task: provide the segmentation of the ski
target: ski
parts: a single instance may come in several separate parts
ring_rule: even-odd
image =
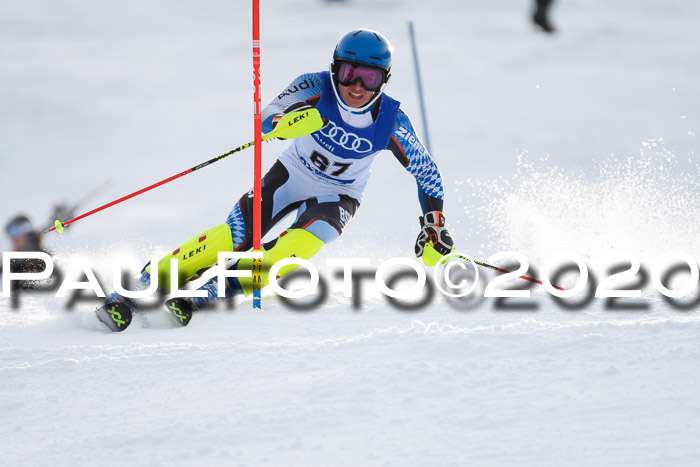
[[[132,320],[132,313],[130,309],[126,304],[119,302],[108,302],[96,310],[96,314],[99,320],[103,323],[113,332],[122,332],[129,326]]]
[[[124,302],[107,302],[95,311],[97,317],[111,332],[121,332],[127,329],[131,323],[133,318],[132,310]],[[187,300],[180,298],[171,298],[164,303],[169,315],[173,317],[176,324],[183,327],[188,325],[192,317],[194,310],[192,306]]]
[[[183,327],[188,325],[192,317],[193,309],[189,302],[182,298],[173,298],[166,301],[165,305],[170,315],[174,317],[176,323]]]

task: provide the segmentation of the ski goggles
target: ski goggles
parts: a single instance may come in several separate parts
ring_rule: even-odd
[[[379,90],[385,82],[386,73],[383,69],[346,62],[339,62],[336,69],[336,78],[338,83],[344,86],[350,86],[359,80],[362,87],[368,91],[374,92]]]

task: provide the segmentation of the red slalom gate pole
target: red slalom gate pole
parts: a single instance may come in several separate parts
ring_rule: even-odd
[[[260,79],[260,0],[252,0],[252,41],[254,84],[254,135],[255,139],[254,170],[253,250],[258,253],[261,249],[261,149],[262,133]],[[253,307],[260,309],[261,305],[262,270],[262,259],[253,259]]]

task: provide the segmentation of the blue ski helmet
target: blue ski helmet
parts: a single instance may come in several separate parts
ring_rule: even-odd
[[[5,230],[6,233],[9,237],[14,238],[29,234],[35,232],[32,224],[28,217],[24,215],[17,215],[6,225]]]
[[[333,82],[333,90],[339,103],[344,109],[353,113],[362,113],[370,109],[382,93],[391,76],[392,47],[388,40],[380,33],[371,29],[361,28],[346,33],[340,38],[335,48],[330,69]],[[336,78],[336,72],[341,62],[347,62],[365,65],[381,69],[384,75],[383,83],[381,87],[367,104],[361,108],[349,108],[338,94]]]
[[[339,61],[343,61],[368,65],[381,68],[389,75],[391,69],[392,47],[386,38],[379,32],[369,29],[356,29],[344,34],[339,40],[334,52],[333,58],[333,62]]]

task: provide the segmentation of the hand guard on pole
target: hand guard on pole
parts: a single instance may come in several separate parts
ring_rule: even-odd
[[[278,114],[274,115],[271,123],[274,130],[277,125],[284,116],[291,112],[305,111],[314,108],[307,103],[302,101],[303,102],[298,102],[293,104],[286,109],[285,109],[283,113]],[[285,138],[277,137],[277,139],[282,140],[287,139]]]
[[[419,218],[421,229],[415,244],[415,251],[416,257],[421,257],[426,265],[433,266],[439,261],[441,257],[452,252],[454,246],[454,242],[451,235],[445,226],[445,218],[441,211],[432,211],[425,214]],[[428,244],[433,248],[425,249],[426,244]]]

